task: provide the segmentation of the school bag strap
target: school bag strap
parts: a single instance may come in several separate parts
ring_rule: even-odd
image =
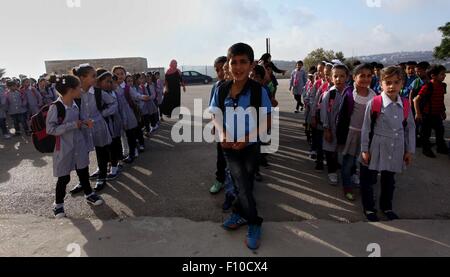
[[[60,101],[56,101],[52,103],[54,104],[52,105],[56,106],[57,110],[57,113],[58,123],[61,124],[63,123],[65,119],[66,111],[64,104]]]
[[[251,93],[250,98],[250,105],[256,109],[257,115],[257,127],[259,131],[259,110],[262,105],[262,86],[257,82],[253,80],[249,79],[244,87],[243,92],[247,91],[249,88]],[[225,102],[226,98],[230,95],[230,91],[233,83],[233,81],[224,81],[218,88],[218,95],[219,101],[218,105],[223,114],[225,114]]]
[[[373,98],[371,113],[371,131],[369,136],[371,142],[373,138],[376,122],[381,113],[383,102],[382,95],[378,95]],[[406,98],[401,98],[403,106],[403,128],[406,128],[408,120],[411,107],[410,106],[409,100]]]
[[[94,94],[97,108],[101,113],[105,108],[102,102],[102,89],[95,87],[94,90]]]

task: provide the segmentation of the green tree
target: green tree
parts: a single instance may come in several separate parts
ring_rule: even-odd
[[[345,60],[344,54],[342,52],[338,52],[336,53],[332,50],[324,50],[323,48],[319,48],[315,50],[314,50],[310,53],[307,56],[304,60],[304,65],[306,70],[313,66],[316,66],[319,62],[324,61],[330,61],[330,62],[334,59],[338,59],[344,62]]]
[[[437,29],[443,33],[443,38],[440,46],[435,47],[434,55],[437,59],[444,60],[450,58],[450,22],[447,22],[445,26],[442,26]]]

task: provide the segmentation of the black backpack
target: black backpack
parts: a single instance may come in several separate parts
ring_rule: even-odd
[[[260,107],[261,109],[262,95],[262,86],[257,82],[253,80],[249,79],[241,93],[247,91],[249,88],[251,92],[250,101],[250,106],[255,107],[258,112]],[[229,96],[233,81],[226,81],[220,85],[218,89],[219,103],[219,107],[224,115],[225,113],[225,99]],[[259,131],[259,111],[257,114],[257,127]],[[239,93],[238,97],[239,99],[240,95]]]
[[[57,109],[57,113],[59,122],[62,123],[65,118],[65,109],[64,105],[60,101],[56,101],[51,104],[44,106],[36,115],[32,116],[31,121],[32,137],[32,141],[35,148],[38,152],[46,154],[53,153],[55,149],[56,143],[56,137],[51,135],[47,135],[46,121],[49,109],[53,105],[55,105]]]

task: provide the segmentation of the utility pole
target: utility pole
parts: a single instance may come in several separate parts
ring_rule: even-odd
[[[266,53],[269,53],[270,55],[271,51],[270,38],[266,38]]]

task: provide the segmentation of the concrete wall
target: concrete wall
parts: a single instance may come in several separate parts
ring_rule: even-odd
[[[148,67],[146,58],[134,57],[128,58],[102,59],[71,60],[45,61],[46,71],[49,74],[53,73],[62,74],[66,74],[71,72],[72,68],[82,64],[88,63],[95,68],[101,67],[106,69],[111,70],[113,66],[118,65],[124,66],[128,72],[132,73],[136,73],[145,72]]]

